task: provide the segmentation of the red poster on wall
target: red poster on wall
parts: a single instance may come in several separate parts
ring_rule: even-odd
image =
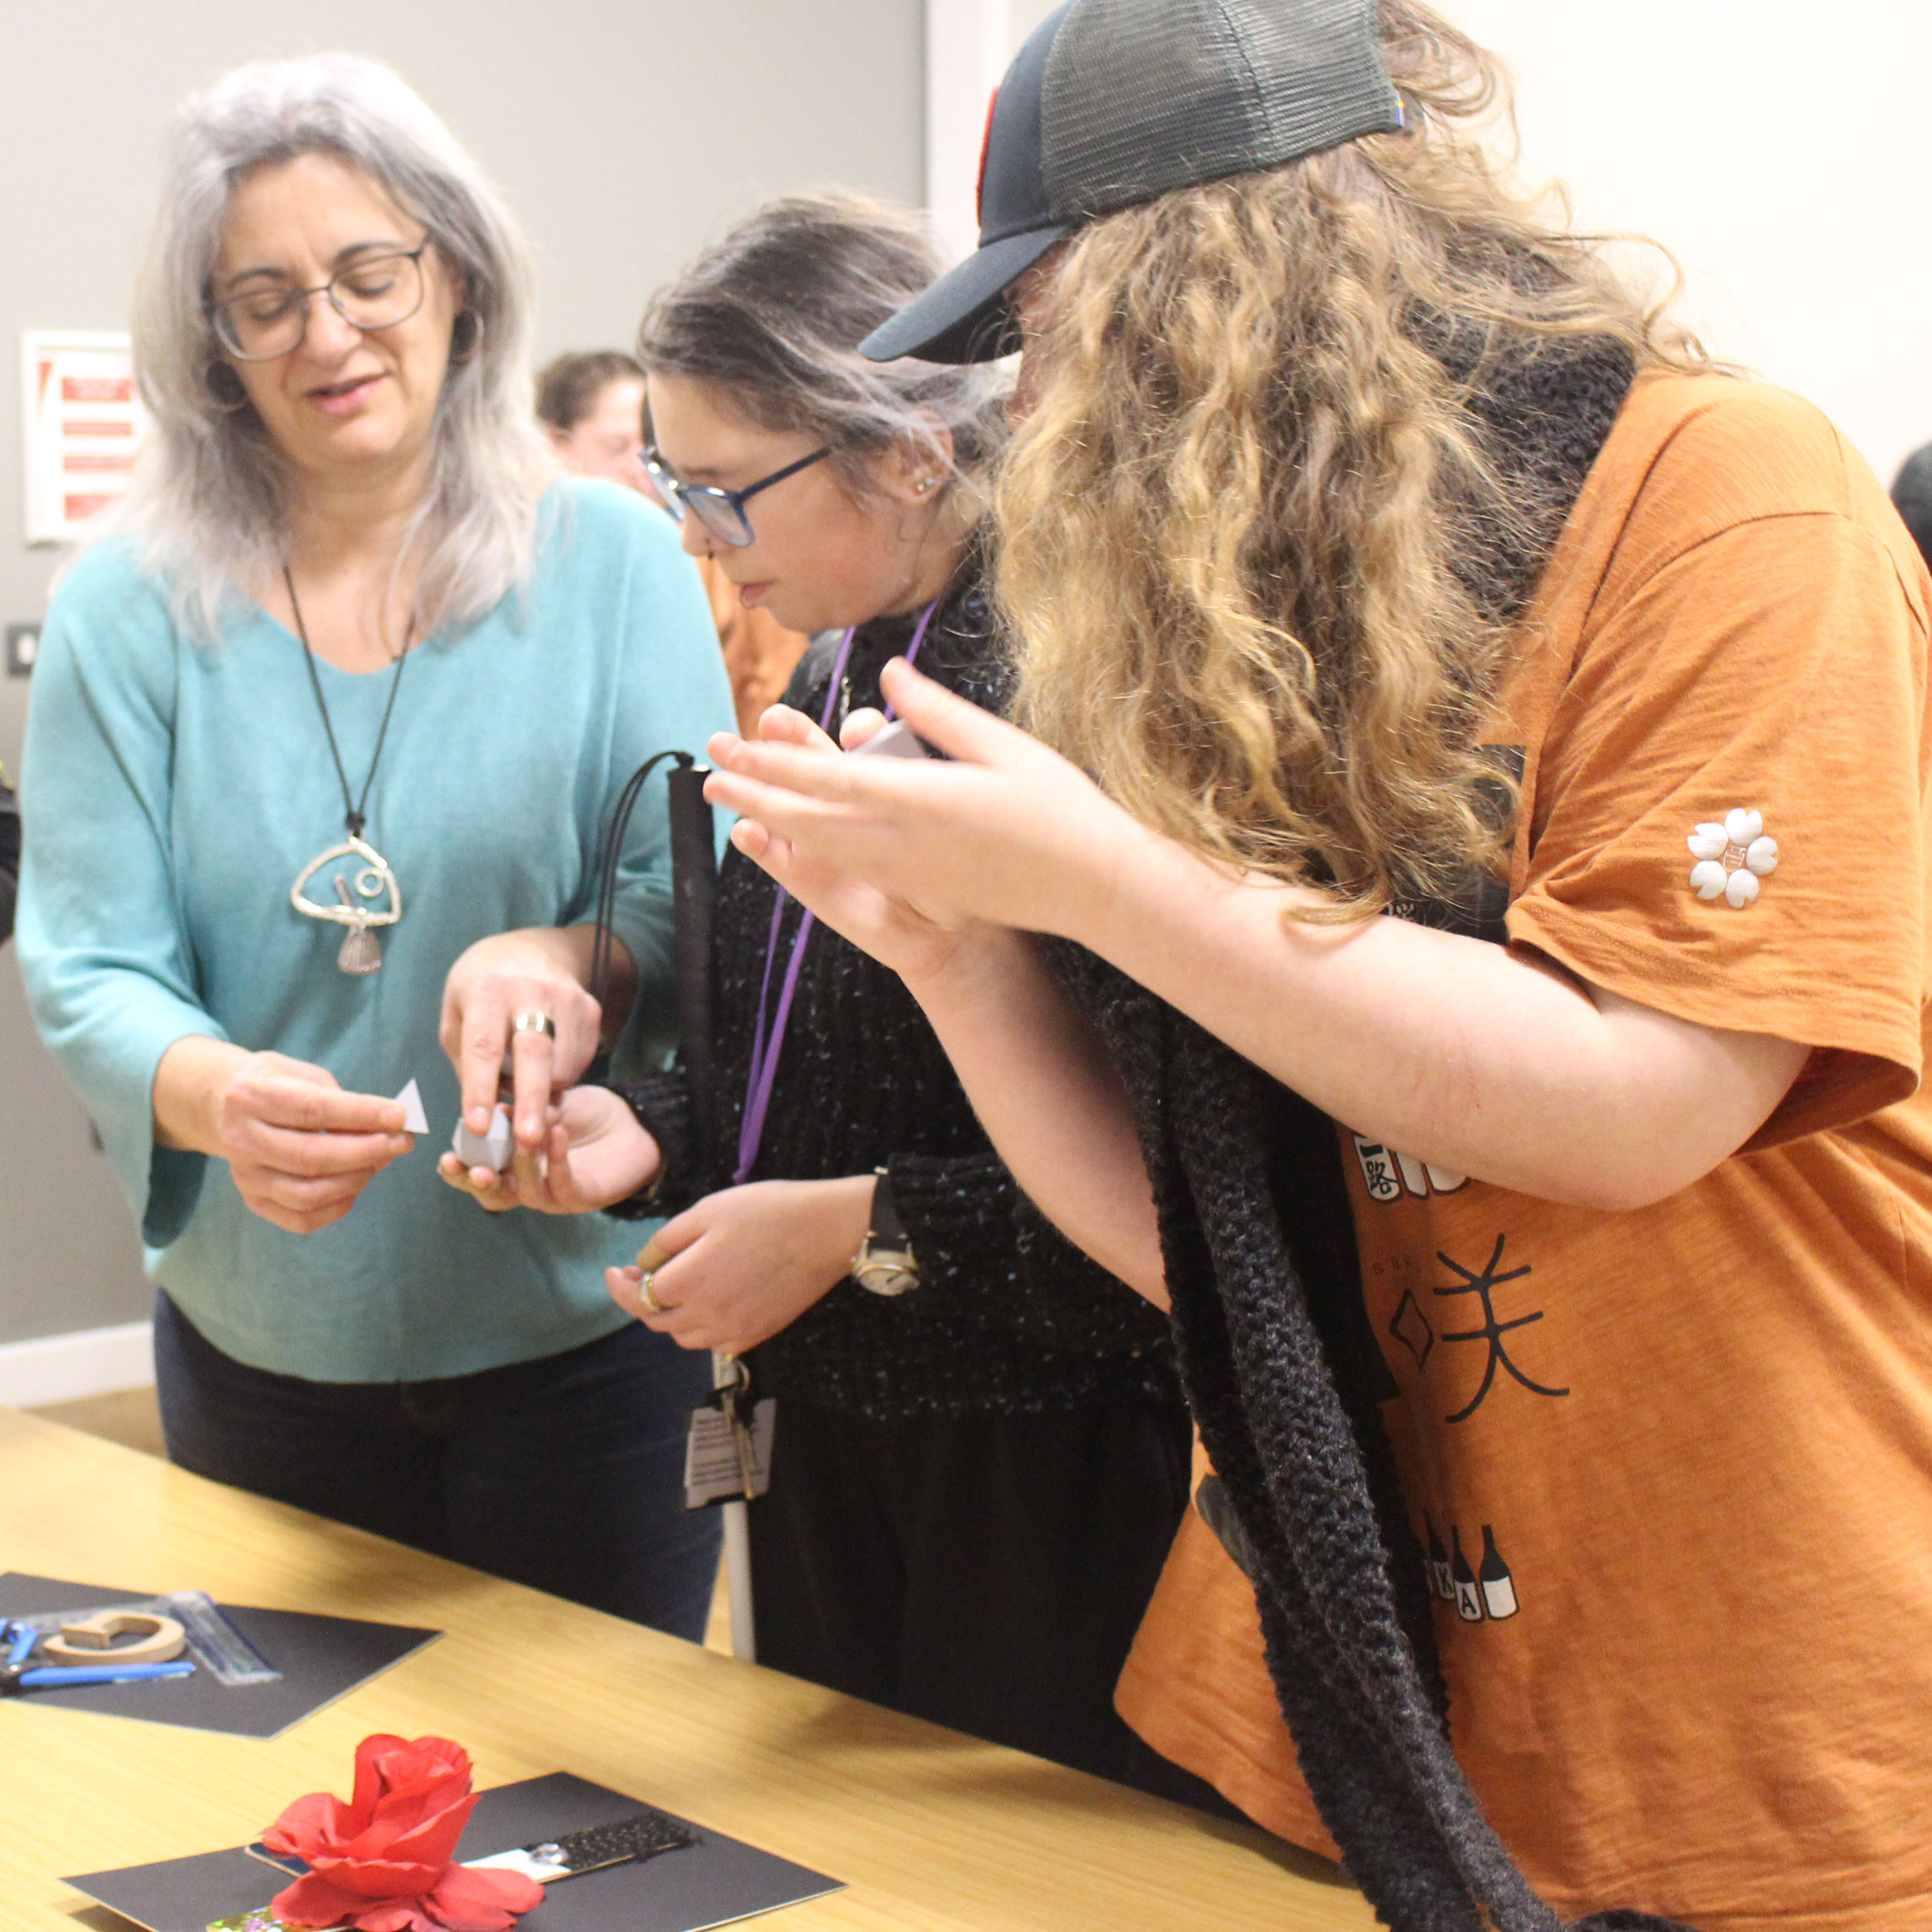
[[[26,540],[30,543],[71,542],[127,490],[147,421],[138,398],[129,337],[122,333],[28,331],[22,336],[26,471]]]

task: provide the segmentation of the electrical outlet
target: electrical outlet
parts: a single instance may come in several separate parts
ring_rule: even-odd
[[[38,656],[41,628],[40,623],[16,623],[8,625],[5,632],[6,674],[14,678],[29,676]]]

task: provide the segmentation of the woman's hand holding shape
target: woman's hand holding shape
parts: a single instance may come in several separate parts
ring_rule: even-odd
[[[652,1180],[662,1164],[658,1145],[618,1095],[602,1087],[582,1087],[569,1089],[551,1108],[546,1144],[534,1154],[520,1144],[510,1170],[500,1174],[483,1168],[465,1168],[453,1150],[443,1153],[437,1165],[440,1178],[493,1212],[521,1206],[552,1214],[577,1214],[601,1210],[636,1193]]]
[[[1105,890],[1111,868],[1128,861],[1149,836],[1071,764],[1034,740],[898,662],[886,668],[886,689],[902,718],[950,761],[843,756],[807,718],[782,706],[766,712],[756,745],[722,734],[708,748],[716,766],[706,795],[740,814],[733,842],[835,929],[914,983],[944,970],[976,926],[990,925],[1067,934],[1077,926],[1082,896]],[[855,714],[848,742],[862,740],[878,715]]]
[[[874,1176],[866,1174],[827,1181],[758,1181],[714,1193],[664,1225],[640,1253],[635,1268],[607,1270],[607,1286],[625,1311],[688,1348],[741,1353],[783,1329],[844,1279],[869,1227]],[[642,1276],[648,1271],[660,1312],[653,1313],[642,1298]]]
[[[519,1150],[536,1154],[549,1139],[551,1096],[580,1078],[597,1052],[602,1016],[597,1002],[585,988],[589,949],[585,928],[535,928],[497,934],[470,946],[454,963],[446,980],[440,1039],[459,1077],[464,1120],[478,1136],[488,1132],[508,1052],[514,1074],[513,1119]],[[555,1026],[554,1040],[541,1030],[512,1031],[518,1016],[542,1014]]]
[[[272,1052],[250,1054],[214,1040],[193,1038],[176,1042],[165,1056],[157,1077],[158,1120],[164,1139],[227,1160],[238,1191],[251,1211],[290,1232],[312,1232],[346,1217],[364,1188],[394,1159],[412,1148],[413,1138],[403,1131],[404,1109],[392,1099],[344,1091],[328,1070]],[[171,1122],[158,1112],[164,1081],[170,1090],[177,1116],[198,1112],[206,1124],[203,1132],[167,1131]]]

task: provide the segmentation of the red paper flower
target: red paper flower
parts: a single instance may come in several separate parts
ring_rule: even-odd
[[[541,1902],[543,1888],[521,1874],[501,1870],[472,1870],[452,1862],[457,1844],[476,1802],[470,1791],[472,1768],[466,1752],[450,1740],[428,1736],[412,1742],[376,1733],[358,1747],[353,1796],[346,1805],[327,1792],[310,1794],[291,1804],[262,1838],[267,1849],[304,1858],[311,1870],[277,1896],[271,1909],[290,1924],[308,1928],[350,1926],[359,1932],[506,1932],[515,1917]]]

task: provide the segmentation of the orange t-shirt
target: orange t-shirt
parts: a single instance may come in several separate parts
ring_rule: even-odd
[[[1118,1712],[1156,1751],[1203,1778],[1256,1822],[1283,1839],[1333,1860],[1340,1856],[1306,1785],[1268,1672],[1258,1608],[1252,1587],[1195,1508],[1189,1508],[1183,1520],[1116,1687]],[[1195,1444],[1195,1486],[1210,1469],[1197,1435]]]
[[[1669,1200],[1616,1214],[1558,1204],[1456,1177],[1343,1133],[1370,1320],[1402,1396],[1385,1411],[1419,1539],[1430,1556],[1455,1748],[1487,1814],[1539,1892],[1564,1912],[1640,1906],[1714,1932],[1904,1932],[1932,1922],[1932,1095],[1918,1092],[1927,1001],[1928,634],[1932,584],[1875,481],[1814,410],[1778,392],[1726,379],[1652,374],[1635,385],[1552,555],[1489,738],[1526,752],[1508,938],[1600,987],[1700,1025],[1785,1036],[1814,1048],[1800,1080],[1748,1148]],[[1151,1623],[1123,1702],[1225,1791],[1257,1757],[1252,1668],[1259,1633],[1241,1620],[1240,1575],[1176,1556],[1219,1606],[1210,1620],[1248,1654],[1218,1724],[1170,1612]],[[1294,1800],[1280,1780],[1270,1802],[1292,1838]]]
[[[1552,556],[1491,738],[1526,748],[1508,937],[1598,986],[1699,1025],[1778,1036],[1814,1049],[1799,1081],[1748,1148],[1671,1198],[1630,1213],[1590,1211],[1457,1179],[1344,1137],[1370,1321],[1402,1394],[1390,1432],[1439,1598],[1436,1622],[1457,1752],[1490,1818],[1539,1890],[1565,1911],[1637,1905],[1714,1931],[1878,1932],[1932,1922],[1932,1095],[1917,1094],[1927,996],[1928,584],[1924,566],[1876,482],[1815,410],[1779,392],[1724,379],[1648,376],[1634,387]]]

